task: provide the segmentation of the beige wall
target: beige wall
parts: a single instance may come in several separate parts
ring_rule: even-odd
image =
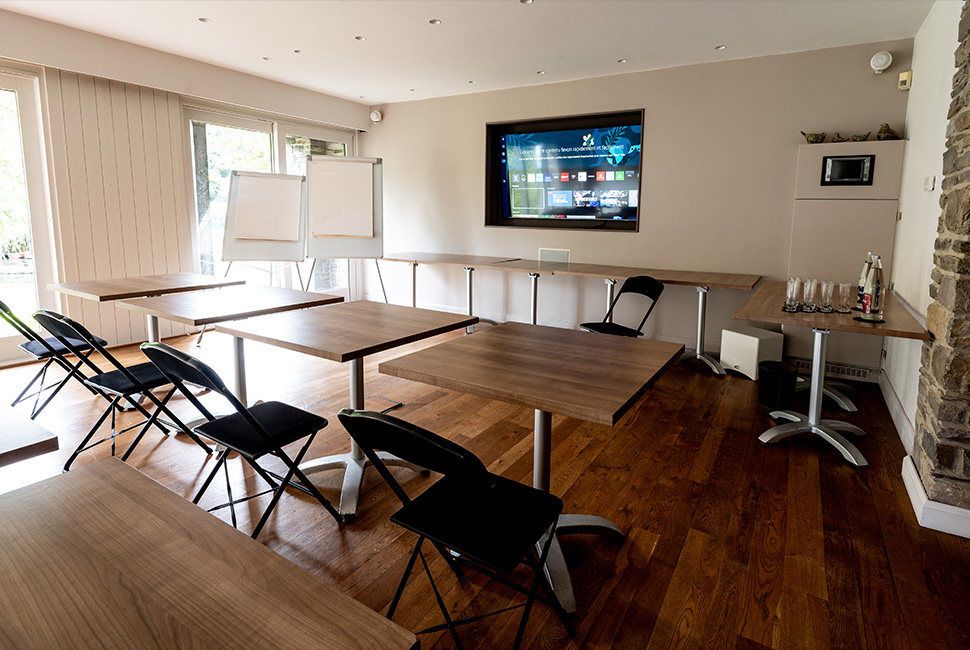
[[[573,261],[761,274],[776,279],[786,276],[792,218],[797,147],[805,141],[798,131],[852,134],[876,131],[883,121],[901,129],[905,118],[907,95],[896,89],[896,72],[909,69],[913,41],[905,40],[678,68],[457,97],[383,106],[384,120],[361,137],[362,154],[384,158],[385,251],[423,251],[536,257],[538,247],[570,248]],[[490,122],[637,108],[645,109],[643,178],[639,233],[568,232],[484,227],[484,124]],[[557,277],[541,279],[539,321],[564,326],[602,317],[605,295],[601,281]],[[477,272],[476,311],[487,318],[528,320],[528,277]],[[654,336],[691,343],[694,339],[696,293],[690,288],[670,287],[657,309]],[[464,307],[462,271],[424,267],[419,278],[419,304],[460,310]],[[718,348],[721,328],[731,326],[730,312],[746,297],[745,292],[711,291],[707,347]],[[406,270],[384,266],[391,301],[410,302],[410,287]],[[867,65],[871,55],[882,48],[891,51],[895,61],[889,73],[875,76]],[[380,295],[372,282],[367,286],[368,295]]]

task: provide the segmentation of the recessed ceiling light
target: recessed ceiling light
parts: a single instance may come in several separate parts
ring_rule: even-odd
[[[722,51],[726,49],[726,46],[724,45],[718,45],[713,48],[717,51]]]
[[[360,35],[353,37],[358,41],[365,41],[367,37]]]
[[[474,84],[477,82],[474,80],[470,80],[469,79],[468,84]]]
[[[303,54],[304,52],[304,50],[300,49],[295,49],[292,51],[296,54]]]
[[[627,59],[623,58],[617,60],[617,63],[622,64],[623,64],[627,63]]]
[[[361,99],[365,99],[365,96],[362,95],[358,97]]]
[[[213,21],[210,19],[205,17],[202,17],[198,18],[198,21],[204,23],[210,23]]]
[[[410,90],[409,88],[410,92],[416,92],[416,89],[415,88],[411,88]]]
[[[430,21],[429,19],[429,24],[434,25],[436,26],[441,24],[442,21],[439,19],[431,19]]]
[[[538,70],[536,73],[536,74],[541,75],[545,75],[546,73],[546,71],[544,70]]]
[[[272,61],[273,59],[273,58],[268,56],[264,56],[263,58],[262,56],[262,60],[267,61]]]
[[[533,2],[533,0],[519,0],[521,4],[526,4],[526,5],[534,3]]]

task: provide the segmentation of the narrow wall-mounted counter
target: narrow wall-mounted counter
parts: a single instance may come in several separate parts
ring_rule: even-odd
[[[463,266],[466,272],[467,314],[473,315],[472,275],[476,268],[528,273],[531,279],[531,324],[537,324],[538,280],[541,275],[568,275],[604,279],[607,289],[607,310],[613,301],[616,282],[633,276],[648,275],[667,285],[694,286],[698,293],[697,335],[695,349],[685,352],[684,358],[696,358],[708,365],[713,372],[720,375],[725,373],[720,364],[704,351],[704,338],[706,322],[707,294],[711,288],[750,290],[761,280],[761,275],[655,269],[582,263],[552,262],[517,258],[414,252],[387,254],[384,260],[405,262],[411,264],[412,280],[412,306],[416,306],[417,280],[417,266],[421,264]]]

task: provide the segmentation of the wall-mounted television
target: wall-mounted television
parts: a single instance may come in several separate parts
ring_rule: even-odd
[[[574,228],[637,231],[641,178],[643,110],[486,124],[486,226],[508,226],[550,228]]]

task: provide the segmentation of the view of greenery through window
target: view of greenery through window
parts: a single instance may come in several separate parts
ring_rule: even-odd
[[[0,89],[0,254],[0,298],[18,315],[32,314],[37,307],[26,179],[16,92]],[[0,320],[0,335],[12,335],[14,330]]]
[[[201,268],[202,273],[221,276],[225,274],[228,263],[222,261],[222,250],[230,177],[232,170],[272,173],[272,141],[269,133],[202,122],[192,122],[195,163],[195,184],[198,220],[198,233]],[[257,284],[269,284],[269,274],[251,267],[267,268],[267,265],[246,264],[233,267],[233,275]]]

